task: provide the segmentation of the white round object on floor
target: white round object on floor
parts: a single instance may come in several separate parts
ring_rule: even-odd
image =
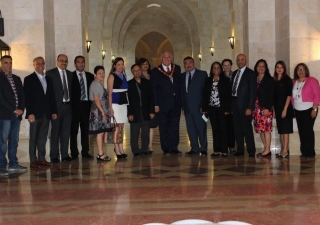
[[[245,223],[247,222],[235,221],[224,221],[217,223],[220,225],[251,225],[253,224]]]
[[[217,224],[210,221],[203,220],[197,219],[186,219],[188,220],[183,220],[177,221],[171,224],[172,225],[214,225]]]

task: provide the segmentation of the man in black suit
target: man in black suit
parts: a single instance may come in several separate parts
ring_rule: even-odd
[[[233,155],[238,156],[244,155],[244,140],[245,138],[248,154],[249,152],[249,157],[255,157],[256,150],[255,145],[252,124],[252,110],[254,110],[254,106],[256,97],[256,77],[254,71],[250,69],[246,66],[247,60],[245,54],[239,54],[237,57],[237,63],[238,69],[232,73],[232,107],[234,123],[235,136],[237,144],[237,152]]]
[[[179,125],[181,113],[181,78],[181,70],[180,66],[173,63],[171,63],[173,58],[172,54],[168,51],[164,51],[161,55],[162,64],[154,68],[151,72],[150,78],[154,95],[155,112],[159,114],[157,118],[159,123],[160,139],[161,147],[165,155],[176,154],[182,154],[178,149],[179,141]]]
[[[3,55],[1,59],[1,67],[2,71],[0,74],[0,176],[8,176],[10,172],[27,172],[27,168],[19,165],[17,157],[17,149],[19,140],[19,136],[20,124],[25,106],[25,98],[22,83],[20,78],[12,73],[12,57],[7,55]],[[8,150],[9,167],[7,171],[7,161],[6,154]]]
[[[55,96],[58,114],[58,119],[51,121],[52,128],[51,128],[50,151],[50,157],[52,163],[60,163],[59,154],[59,149],[61,154],[61,161],[74,161],[68,154],[68,149],[72,115],[71,106],[71,101],[72,85],[73,73],[66,69],[68,64],[68,58],[65,54],[60,54],[57,58],[57,67],[47,71],[46,75],[52,79]]]
[[[91,103],[89,100],[89,89],[94,77],[92,73],[84,71],[85,67],[85,58],[82,56],[76,56],[74,60],[74,64],[76,69],[73,73],[72,86],[72,117],[70,139],[70,144],[71,156],[73,159],[77,159],[79,153],[77,143],[77,137],[80,124],[81,134],[81,143],[82,149],[81,153],[83,158],[93,158],[93,156],[89,154],[89,136],[88,132],[89,128],[89,118]]]
[[[24,79],[24,87],[26,107],[26,118],[30,122],[29,139],[29,146],[30,168],[39,168],[43,166],[50,166],[53,164],[46,161],[46,146],[47,138],[49,127],[50,120],[57,120],[57,110],[55,98],[52,81],[50,77],[46,76],[44,72],[45,66],[45,60],[41,57],[37,57],[33,60],[33,64],[35,71]],[[38,148],[38,157],[36,151]]]
[[[130,143],[132,152],[136,158],[139,154],[149,155],[152,153],[148,151],[149,137],[149,133],[150,129],[149,124],[149,120],[154,118],[154,108],[152,96],[152,92],[151,88],[150,81],[146,79],[141,79],[141,75],[142,73],[140,65],[134,64],[131,68],[132,73],[134,78],[128,81],[128,92],[129,104],[127,107],[127,112],[128,118],[130,125]],[[141,149],[139,149],[138,141],[140,132],[141,128]]]
[[[181,85],[182,101],[182,113],[185,115],[187,130],[191,146],[191,150],[185,153],[188,155],[197,154],[207,155],[207,129],[206,122],[202,118],[203,115],[201,111],[203,91],[205,81],[208,76],[207,72],[200,70],[196,69],[194,63],[194,59],[189,56],[184,59],[184,65],[186,72],[182,73]]]

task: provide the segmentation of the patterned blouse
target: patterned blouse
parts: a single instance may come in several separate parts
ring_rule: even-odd
[[[212,85],[210,98],[209,105],[211,107],[220,107],[220,101],[219,97],[218,84],[219,81],[213,81]]]

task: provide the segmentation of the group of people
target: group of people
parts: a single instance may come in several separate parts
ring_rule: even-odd
[[[183,61],[185,72],[181,73],[180,66],[172,62],[173,57],[170,51],[164,51],[161,55],[161,64],[151,70],[150,62],[143,57],[130,67],[134,78],[127,81],[123,58],[119,57],[114,60],[107,80],[107,90],[104,85],[105,71],[104,66],[95,66],[93,74],[85,71],[85,58],[81,56],[74,57],[75,72],[67,71],[68,57],[61,53],[57,58],[56,67],[45,72],[45,61],[43,57],[37,57],[32,61],[35,71],[24,79],[24,85],[19,77],[12,73],[12,58],[8,55],[1,57],[0,90],[0,175],[6,176],[11,172],[26,172],[27,168],[19,165],[17,156],[20,122],[25,109],[30,126],[29,153],[31,168],[45,167],[61,161],[72,161],[77,159],[79,155],[77,140],[78,130],[81,129],[81,154],[83,158],[94,158],[89,153],[89,134],[95,134],[98,152],[96,160],[105,161],[112,159],[103,152],[103,143],[113,143],[117,158],[128,157],[123,148],[123,129],[126,122],[130,122],[130,145],[134,157],[152,154],[153,129],[159,126],[161,148],[164,155],[183,154],[178,148],[180,115],[184,115],[191,148],[187,155],[199,154],[206,156],[208,147],[207,138],[207,120],[210,120],[214,143],[212,157],[226,157],[231,153],[236,156],[244,155],[245,144],[250,157],[266,157],[271,155],[270,147],[272,126],[272,121],[275,116],[281,141],[281,152],[276,156],[281,158],[289,156],[289,134],[293,132],[293,117],[297,120],[300,142],[301,157],[315,157],[315,140],[313,128],[320,100],[320,89],[318,80],[310,75],[306,64],[300,63],[294,68],[294,81],[288,76],[285,63],[281,60],[276,63],[273,78],[271,75],[266,61],[262,59],[258,60],[253,70],[247,67],[247,60],[245,54],[238,54],[236,61],[238,69],[232,72],[232,60],[224,59],[221,63],[216,61],[212,63],[209,73],[196,68],[193,57],[186,56]],[[264,149],[256,155],[252,123],[256,132],[260,134]],[[46,143],[51,121],[50,148],[50,162],[46,161]],[[6,152],[8,152],[9,166],[7,170]],[[141,135],[141,148],[137,143]],[[69,140],[71,155],[68,153]],[[235,152],[235,142],[237,147]]]

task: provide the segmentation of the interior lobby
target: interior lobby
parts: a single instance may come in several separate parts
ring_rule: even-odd
[[[28,152],[29,122],[25,118],[21,122],[18,154],[19,164],[29,167],[27,173],[13,173],[6,177],[0,177],[0,224],[82,224],[135,225],[154,223],[170,224],[180,220],[199,219],[218,223],[222,221],[240,221],[255,225],[274,224],[319,224],[320,216],[320,164],[318,155],[313,159],[300,159],[300,142],[295,119],[294,124],[294,133],[290,135],[290,157],[282,159],[274,158],[281,148],[275,120],[272,133],[272,156],[268,158],[249,158],[246,153],[244,157],[210,158],[213,149],[212,132],[209,122],[207,127],[208,143],[208,156],[184,155],[191,149],[186,129],[185,118],[181,116],[179,149],[183,155],[164,156],[161,149],[158,129],[156,127],[153,145],[154,154],[150,156],[133,157],[131,152],[129,124],[125,124],[124,149],[128,155],[128,159],[117,159],[110,144],[104,144],[104,151],[112,158],[111,162],[97,163],[96,159],[80,159],[75,161],[59,163],[45,169],[29,169],[30,161]],[[286,63],[289,75],[293,77],[294,67],[302,61],[308,65],[311,76],[320,79],[320,0],[125,0],[0,0],[0,8],[4,23],[4,35],[0,39],[8,45],[13,59],[13,73],[22,79],[34,71],[32,62],[35,57],[44,56],[47,70],[54,68],[58,54],[66,54],[69,59],[68,70],[74,71],[73,59],[79,54],[86,58],[86,71],[93,72],[94,66],[103,65],[108,73],[113,58],[119,56],[124,58],[128,80],[132,78],[130,68],[140,56],[147,58],[153,67],[161,63],[159,54],[166,49],[174,54],[174,62],[183,68],[183,57],[193,56],[197,68],[209,72],[212,62],[230,58],[233,62],[232,71],[237,69],[235,61],[237,54],[244,53],[248,59],[247,66],[253,68],[257,60],[266,59],[272,75],[276,61],[282,60]],[[316,135],[316,153],[320,154],[320,120],[316,119],[314,128]],[[95,136],[90,138],[90,154],[97,156]],[[258,153],[263,149],[259,134],[254,134]],[[49,161],[49,142],[48,138],[47,147],[47,160]]]

